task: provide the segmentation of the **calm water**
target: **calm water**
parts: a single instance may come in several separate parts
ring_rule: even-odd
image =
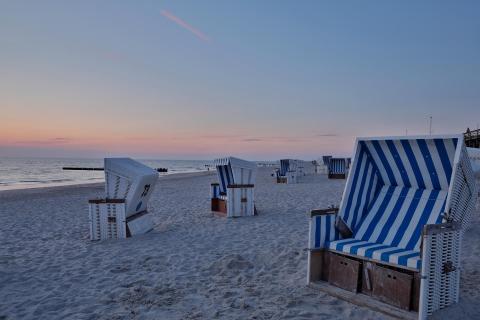
[[[57,159],[35,158],[0,158],[0,190],[28,188],[37,187],[66,185],[87,183],[100,182],[104,182],[104,175],[103,171],[63,171],[61,167],[103,167],[103,159]],[[182,160],[138,160],[141,162],[153,168],[168,168],[168,174],[206,171],[205,164],[212,164],[212,161]],[[161,176],[166,173],[160,173]]]

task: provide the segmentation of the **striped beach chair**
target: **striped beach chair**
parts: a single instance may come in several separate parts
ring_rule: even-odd
[[[255,163],[232,157],[217,159],[214,162],[216,167],[218,179],[218,183],[211,183],[211,210],[218,213],[224,214],[228,217],[234,217],[251,216],[255,214],[254,197],[254,186],[256,175],[256,165]]]
[[[297,160],[291,159],[281,159],[280,162],[280,168],[277,172],[277,183],[286,183],[288,184],[297,183],[298,171],[297,173],[298,162]]]
[[[328,178],[331,179],[345,179],[347,175],[348,170],[347,163],[348,165],[347,158],[330,158],[328,166]]]
[[[105,198],[89,200],[89,212],[90,234],[91,240],[100,240],[124,238],[145,233],[153,229],[153,221],[151,215],[147,210],[147,204],[151,196],[158,177],[157,171],[136,161],[129,158],[104,158],[105,182]]]
[[[315,210],[311,212],[309,249],[308,282],[329,293],[398,317],[425,319],[429,315],[458,301],[460,272],[460,251],[463,232],[467,228],[477,197],[474,176],[462,135],[442,136],[374,138],[357,138],[354,159],[339,209]]]

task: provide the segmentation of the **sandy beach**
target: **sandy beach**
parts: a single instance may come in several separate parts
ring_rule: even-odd
[[[173,175],[160,178],[150,205],[156,225],[153,232],[125,240],[97,242],[89,241],[88,228],[87,200],[104,194],[102,184],[5,191],[0,192],[0,319],[389,319],[384,315],[346,302],[316,291],[306,286],[308,222],[307,211],[313,208],[323,208],[340,202],[345,180],[329,180],[323,175],[304,177],[301,183],[293,185],[274,184],[270,168],[259,168],[255,196],[259,216],[246,218],[230,219],[213,216],[209,209],[209,185],[216,180],[213,172]],[[480,271],[480,219],[477,211],[463,242],[461,292],[461,302],[446,312],[439,312],[434,318],[464,319],[480,319]]]

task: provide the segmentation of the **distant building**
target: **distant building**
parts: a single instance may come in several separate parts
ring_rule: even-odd
[[[471,131],[468,127],[466,131],[464,134],[464,138],[466,146],[472,148],[480,148],[480,129],[473,130]]]

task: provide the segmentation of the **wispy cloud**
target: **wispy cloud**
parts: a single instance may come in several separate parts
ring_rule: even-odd
[[[183,20],[176,16],[166,10],[162,10],[161,13],[163,16],[175,23],[181,27],[189,31],[195,35],[196,37],[205,42],[210,42],[211,40],[208,36],[199,30],[195,28]]]
[[[63,137],[56,137],[58,138],[53,138],[41,140],[30,140],[16,141],[15,144],[22,145],[57,145],[66,144],[71,142],[71,139]]]
[[[319,133],[321,134],[317,134],[314,136],[319,137],[335,137],[339,135],[335,133]]]

